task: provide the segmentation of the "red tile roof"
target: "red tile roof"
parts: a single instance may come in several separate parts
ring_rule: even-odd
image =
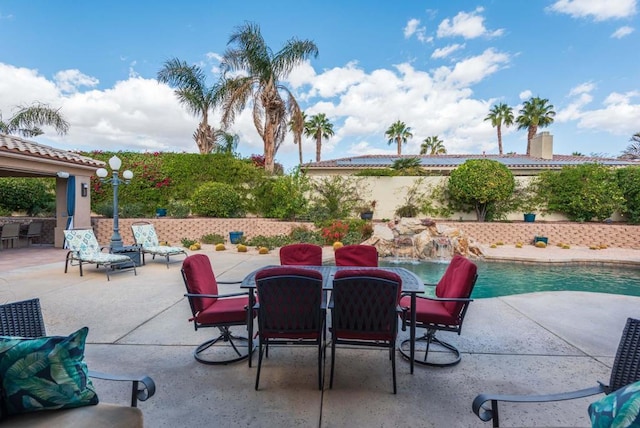
[[[17,137],[12,135],[0,134],[0,156],[3,152],[10,153],[23,154],[27,156],[35,158],[52,159],[63,161],[69,163],[87,166],[96,167],[104,166],[104,162],[100,161],[68,151],[54,148],[49,146],[40,144]]]

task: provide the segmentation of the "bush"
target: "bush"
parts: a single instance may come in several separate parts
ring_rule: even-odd
[[[113,206],[112,202],[104,201],[94,206],[93,211],[97,214],[103,216],[107,218],[112,218],[113,216]]]
[[[539,192],[547,201],[548,211],[563,213],[572,221],[580,221],[603,220],[611,216],[613,212],[623,208],[624,198],[622,193],[618,186],[616,176],[612,169],[598,164],[584,164],[579,166],[563,167],[560,172],[550,171],[543,172],[539,176]]]
[[[506,166],[497,161],[486,159],[472,159],[466,161],[452,172],[449,179],[447,188],[451,202],[463,211],[468,212],[474,209],[478,221],[485,221],[487,213],[491,206],[509,199],[513,192],[515,185],[515,181],[512,173]]]
[[[121,206],[119,203],[119,216],[125,218],[141,218],[146,217],[145,209],[143,204],[139,203],[129,203]]]
[[[195,214],[210,217],[226,218],[235,217],[240,217],[244,215],[243,203],[240,195],[234,187],[226,183],[208,182],[199,186],[194,193],[191,202],[191,209]]]
[[[362,191],[360,181],[356,179],[339,176],[331,176],[312,182],[314,193],[312,200],[312,205],[309,214],[310,218],[315,222],[327,220],[347,218],[359,203],[364,199],[361,195]]]
[[[205,244],[214,244],[225,243],[225,239],[222,235],[216,234],[206,234],[201,237],[201,242]]]
[[[640,167],[629,167],[616,170],[618,185],[622,193],[625,200],[625,207],[623,212],[628,218],[631,223],[640,223]]]
[[[251,246],[259,247],[263,247],[271,250],[277,247],[280,247],[292,243],[289,237],[284,235],[266,236],[259,235],[247,240],[245,244]]]
[[[49,210],[52,203],[55,205],[55,194],[53,181],[51,179],[29,178],[0,178],[0,206],[11,212],[16,211],[26,211],[27,215],[32,216],[44,210]]]
[[[183,247],[188,248],[197,243],[199,241],[186,238],[182,238],[181,241]]]
[[[300,226],[292,228],[289,236],[292,242],[297,243],[307,243],[321,245],[325,242],[322,237],[318,231],[311,230],[304,226]]]
[[[309,182],[305,175],[296,170],[291,175],[267,177],[255,187],[252,192],[255,212],[267,218],[275,218],[285,220],[292,220],[302,215],[307,212],[308,201],[306,195],[310,189]]]
[[[188,202],[182,201],[171,201],[168,206],[168,215],[175,218],[187,218],[191,212]]]

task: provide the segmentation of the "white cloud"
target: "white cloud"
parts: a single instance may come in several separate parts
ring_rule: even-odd
[[[634,32],[634,28],[628,26],[624,26],[619,28],[611,35],[611,38],[615,38],[620,39],[629,35],[633,33]]]
[[[434,51],[431,56],[431,58],[436,59],[445,58],[457,51],[465,48],[465,44],[453,44],[434,50]]]
[[[586,93],[592,92],[596,87],[596,85],[592,82],[585,82],[571,89],[569,95],[570,96],[580,95]]]
[[[423,43],[430,42],[432,38],[426,36],[426,27],[424,26],[419,27],[420,23],[420,20],[413,18],[408,21],[403,31],[404,37],[407,39],[414,35],[415,35],[418,40]]]
[[[519,95],[519,99],[522,101],[527,100],[531,98],[533,94],[531,90],[523,90]]]
[[[71,70],[64,70],[55,74],[54,79],[61,91],[66,92],[75,92],[80,87],[86,86],[87,87],[94,87],[98,85],[99,81],[98,79],[84,74],[75,68]]]
[[[473,85],[490,75],[507,66],[509,62],[509,55],[499,52],[492,48],[489,48],[480,55],[467,58],[456,63],[451,73],[446,76],[446,81],[453,86],[457,87]]]
[[[546,9],[550,11],[567,14],[573,18],[591,18],[595,21],[601,21],[631,17],[636,13],[636,8],[637,0],[558,0]]]
[[[500,29],[499,30],[489,31],[484,24],[484,17],[480,15],[485,9],[481,7],[477,7],[473,12],[468,13],[464,12],[460,12],[452,19],[446,18],[438,25],[437,35],[439,38],[460,36],[466,39],[471,39],[481,37],[497,37],[503,34],[504,30]]]

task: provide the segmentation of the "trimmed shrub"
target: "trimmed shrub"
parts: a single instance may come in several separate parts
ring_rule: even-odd
[[[211,182],[200,185],[194,192],[191,202],[191,209],[196,215],[200,215],[208,217],[226,218],[237,217],[242,217],[244,214],[242,198],[233,186],[225,183]]]

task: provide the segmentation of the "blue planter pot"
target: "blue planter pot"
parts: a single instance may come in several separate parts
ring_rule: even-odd
[[[548,238],[546,237],[539,236],[535,236],[534,239],[534,245],[538,242],[543,242],[544,244],[548,244]]]
[[[242,231],[231,231],[233,232],[229,232],[229,235],[231,244],[238,244],[242,241],[243,233]]]
[[[524,222],[533,222],[535,221],[535,217],[536,215],[532,213],[525,213],[524,216]]]
[[[167,209],[163,208],[159,208],[157,209],[156,210],[156,217],[165,217],[167,214]]]

